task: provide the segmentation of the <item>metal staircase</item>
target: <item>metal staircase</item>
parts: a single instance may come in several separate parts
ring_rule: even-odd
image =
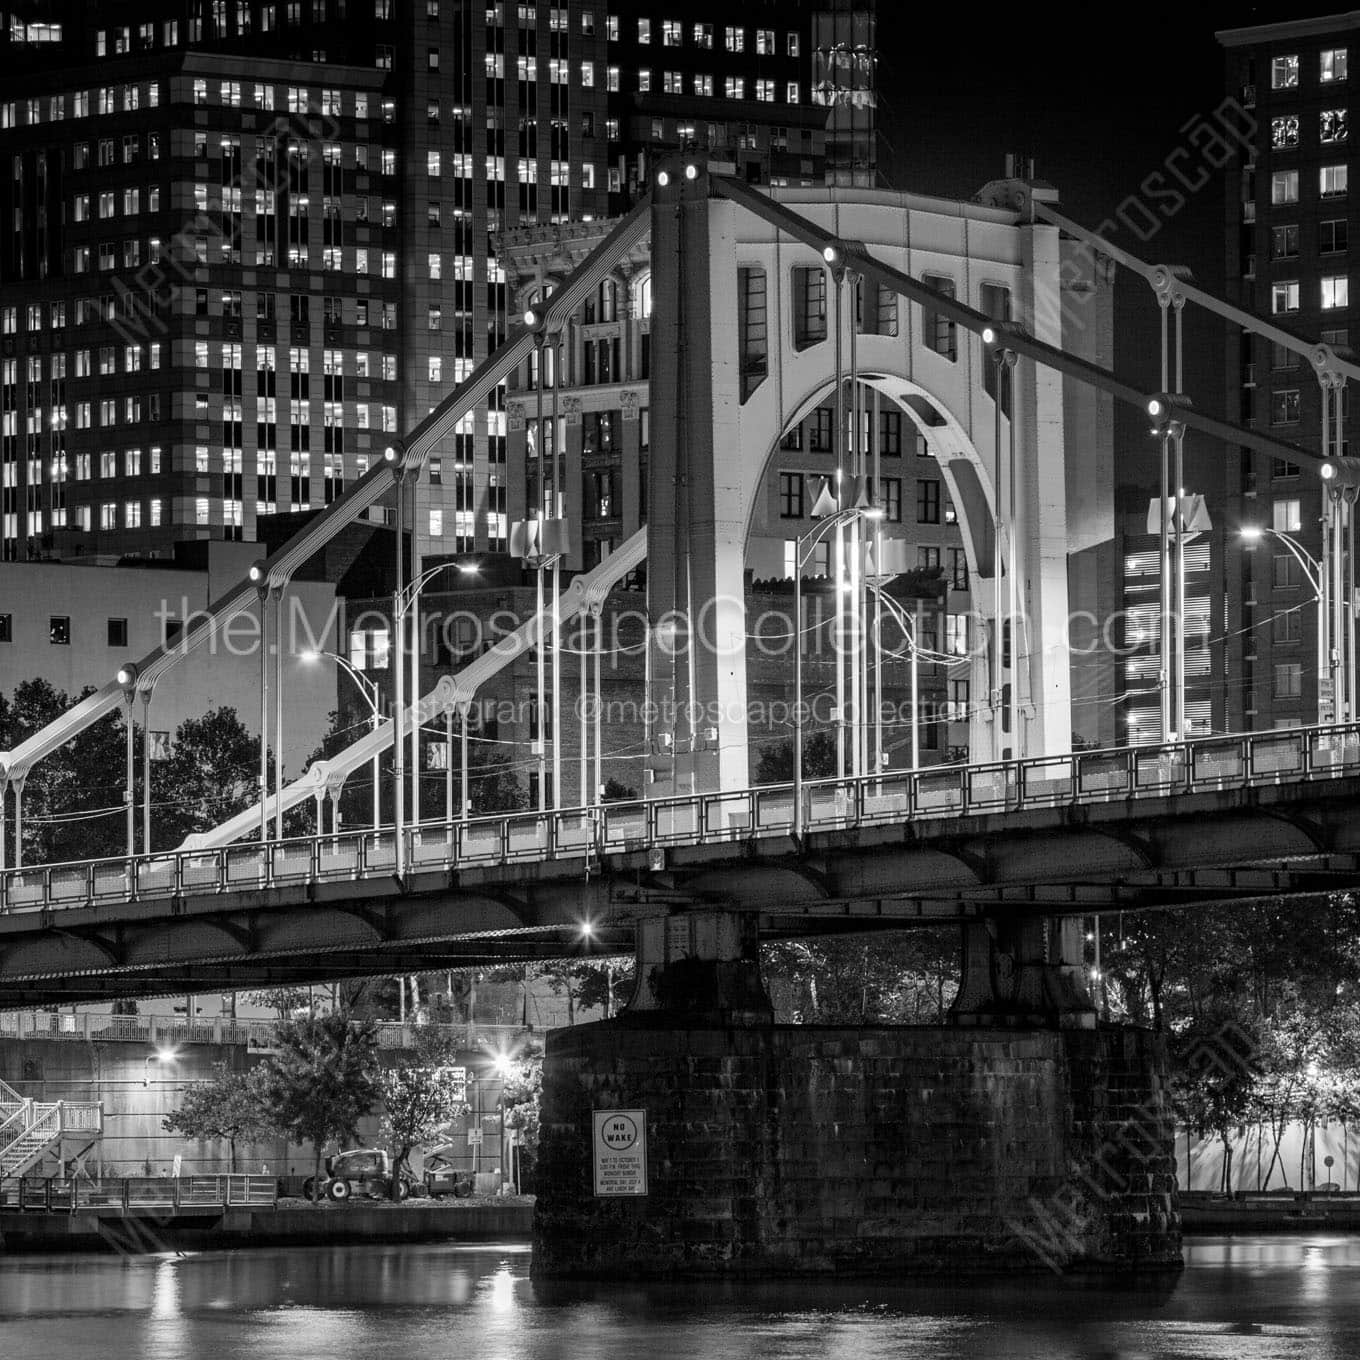
[[[87,1147],[102,1131],[101,1108],[97,1105],[82,1104],[68,1107],[66,1102],[41,1103],[22,1096],[0,1080],[0,1180],[24,1175],[50,1151],[60,1151],[64,1133],[78,1133],[85,1138]]]

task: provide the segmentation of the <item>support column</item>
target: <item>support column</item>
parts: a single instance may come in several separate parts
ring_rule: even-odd
[[[685,911],[672,915],[643,918],[636,926],[636,985],[625,1013],[661,1012],[693,1022],[732,1025],[763,1025],[773,1021],[773,1007],[760,975],[758,921],[752,913]]]
[[[652,625],[649,666],[656,736],[671,736],[674,758],[658,771],[647,793],[654,797],[748,786],[744,577],[745,529],[738,444],[739,406],[738,321],[735,303],[736,207],[710,198],[707,172],[701,164],[693,180],[672,164],[665,186],[654,180],[652,263],[654,293],[674,301],[651,318],[653,363],[649,503],[648,609]]]
[[[949,1013],[952,1023],[963,1026],[1095,1028],[1096,1008],[1085,986],[1080,918],[1031,918],[1016,919],[989,918],[962,926],[961,980],[958,993]]]

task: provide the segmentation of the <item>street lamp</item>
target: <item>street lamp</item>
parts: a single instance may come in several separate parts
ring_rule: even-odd
[[[915,623],[898,601],[889,595],[879,581],[869,578],[867,583],[879,602],[888,609],[902,629],[910,644],[910,684],[912,723],[911,742],[913,771],[919,769],[919,690],[918,647]],[[881,705],[880,701],[875,761],[876,767],[881,768],[884,761],[881,731]],[[878,663],[880,671],[882,667],[882,652],[880,641]]]
[[[370,727],[375,732],[380,724],[380,693],[377,684],[369,678],[346,658],[335,652],[326,650],[309,649],[301,653],[300,660],[308,665],[325,658],[335,662],[338,668],[351,677],[370,708]],[[380,825],[380,755],[375,752],[372,763],[372,829],[376,832]],[[318,835],[322,833],[323,827],[318,824],[317,831]]]
[[[860,519],[875,520],[882,517],[882,510],[868,503],[857,503],[845,509],[836,509],[836,502],[829,483],[825,483],[813,507],[812,515],[820,521],[805,534],[796,538],[793,558],[794,595],[792,632],[794,641],[794,806],[793,827],[795,837],[801,839],[804,825],[802,748],[803,724],[802,699],[802,573],[806,560],[804,548],[810,548],[829,531]]]
[[[125,790],[127,853],[129,860],[136,855],[135,832],[136,813],[135,798],[135,763],[133,714],[138,668],[130,663],[120,668],[117,674],[117,681],[123,689],[126,703],[126,740],[125,744],[126,766],[126,786]],[[150,854],[149,840],[143,849]]]
[[[1245,545],[1254,546],[1267,535],[1283,544],[1300,565],[1318,606],[1317,645],[1317,674],[1319,687],[1318,720],[1321,725],[1323,708],[1321,687],[1325,676],[1330,674],[1326,601],[1326,581],[1323,565],[1289,533],[1268,526],[1247,525],[1240,527],[1239,536]]]
[[[410,613],[412,638],[410,664],[411,701],[413,705],[419,701],[419,670],[422,651],[422,638],[419,617],[419,597],[427,585],[437,576],[450,568],[453,564],[442,562],[427,568],[406,585],[394,599],[396,608],[403,619]],[[420,771],[420,750],[419,745],[421,724],[417,719],[412,728],[411,779],[411,824],[418,826],[421,820]],[[476,563],[463,563],[456,567],[462,575],[474,575],[480,570]],[[399,652],[396,663],[398,677],[405,662],[404,654]]]
[[[560,567],[563,556],[570,551],[570,534],[567,520],[559,516],[518,521],[510,526],[509,552],[535,571],[537,635],[536,658],[536,710],[538,729],[536,748],[538,779],[538,809],[541,814],[546,810],[546,734],[549,726],[545,717],[546,661],[544,646],[545,570],[552,568],[552,614],[550,626],[552,653],[552,702],[551,727],[553,746],[553,799],[555,807],[561,807],[560,722],[560,702],[561,684],[559,634],[560,620]]]

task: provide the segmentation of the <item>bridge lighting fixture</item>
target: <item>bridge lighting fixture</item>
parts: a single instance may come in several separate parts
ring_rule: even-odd
[[[593,938],[594,932],[593,924],[588,919],[580,924],[580,935],[583,940],[589,940]]]
[[[248,578],[253,584],[260,585],[266,580],[267,574],[267,569],[264,561],[255,561],[250,567],[248,571]]]
[[[541,331],[545,323],[545,315],[536,308],[528,308],[523,315],[523,323],[526,329],[534,333]]]
[[[669,172],[663,170],[658,173],[656,181],[659,187],[664,188],[668,186],[670,182],[670,177]]]
[[[457,569],[460,574],[466,576],[474,576],[480,574],[480,565],[474,562],[472,563],[459,563]]]
[[[138,677],[138,671],[136,665],[127,664],[119,668],[116,677],[119,684],[126,689],[130,689],[135,683]]]
[[[684,174],[686,181],[693,181],[697,179],[698,175],[698,166],[693,163],[685,165]]]
[[[825,262],[834,269],[844,262],[844,251],[837,243],[829,243],[822,249],[822,256]]]
[[[1244,542],[1251,543],[1255,543],[1260,542],[1263,536],[1263,531],[1260,526],[1250,525],[1240,527],[1239,536]]]
[[[1190,399],[1182,394],[1163,393],[1154,394],[1146,403],[1146,410],[1151,422],[1150,431],[1154,435],[1179,438],[1185,431],[1184,420],[1177,418],[1176,412],[1191,409]]]

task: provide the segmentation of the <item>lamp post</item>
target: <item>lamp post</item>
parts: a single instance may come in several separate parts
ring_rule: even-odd
[[[136,855],[135,747],[133,714],[138,670],[135,665],[129,664],[119,669],[117,676],[118,683],[123,687],[126,706],[125,731],[126,783],[125,792],[127,855],[130,860]],[[149,838],[144,848],[149,854],[150,848]]]
[[[911,742],[913,771],[919,769],[919,658],[915,622],[895,599],[888,594],[880,582],[871,578],[868,583],[879,605],[888,609],[898,623],[910,644],[910,684],[912,723]],[[883,761],[883,756],[880,727],[876,764],[881,768]],[[882,652],[880,643],[879,660],[880,670],[882,665]]]
[[[1332,637],[1330,656],[1330,671],[1336,717],[1345,723],[1356,721],[1356,589],[1355,524],[1356,504],[1360,494],[1360,458],[1340,455],[1328,459],[1321,465],[1320,474],[1324,484],[1328,515],[1324,522],[1329,553],[1324,559],[1324,570],[1329,570]],[[1340,422],[1340,408],[1338,400],[1338,427]],[[1340,447],[1339,427],[1336,445]]]
[[[308,650],[301,653],[300,660],[309,664],[325,658],[334,662],[338,668],[350,676],[369,707],[371,730],[376,731],[380,724],[380,694],[378,686],[346,658],[332,651],[324,650]],[[375,752],[372,763],[372,829],[376,832],[380,825],[380,756]],[[320,835],[323,829],[319,824],[316,830]]]
[[[536,747],[538,782],[538,812],[546,811],[547,758],[546,733],[551,729],[553,745],[553,800],[556,807],[561,807],[560,693],[561,687],[559,640],[560,612],[560,566],[562,557],[571,550],[568,523],[561,515],[553,518],[518,521],[510,526],[509,552],[535,571],[538,632],[536,651],[536,709],[538,732]],[[544,646],[545,632],[551,635],[552,657],[552,706],[550,723],[545,720],[547,673]],[[545,571],[551,567],[553,573],[551,622],[545,631],[543,620],[545,605]]]
[[[1318,608],[1316,660],[1318,682],[1320,687],[1324,676],[1329,673],[1328,623],[1326,607],[1326,584],[1322,564],[1289,533],[1266,526],[1247,525],[1240,528],[1239,535],[1244,544],[1253,546],[1267,536],[1277,540],[1284,545],[1301,567]],[[1319,724],[1323,722],[1323,706],[1320,689],[1317,715]]]
[[[796,538],[794,554],[794,597],[792,630],[794,641],[794,808],[793,823],[794,835],[801,840],[804,825],[802,744],[803,732],[802,691],[802,571],[805,564],[804,547],[811,547],[828,532],[860,519],[874,520],[881,517],[883,511],[867,503],[838,510],[829,484],[824,484],[811,513],[819,522],[805,534]],[[837,655],[838,677],[841,673],[841,661]],[[838,599],[841,583],[836,581]]]

